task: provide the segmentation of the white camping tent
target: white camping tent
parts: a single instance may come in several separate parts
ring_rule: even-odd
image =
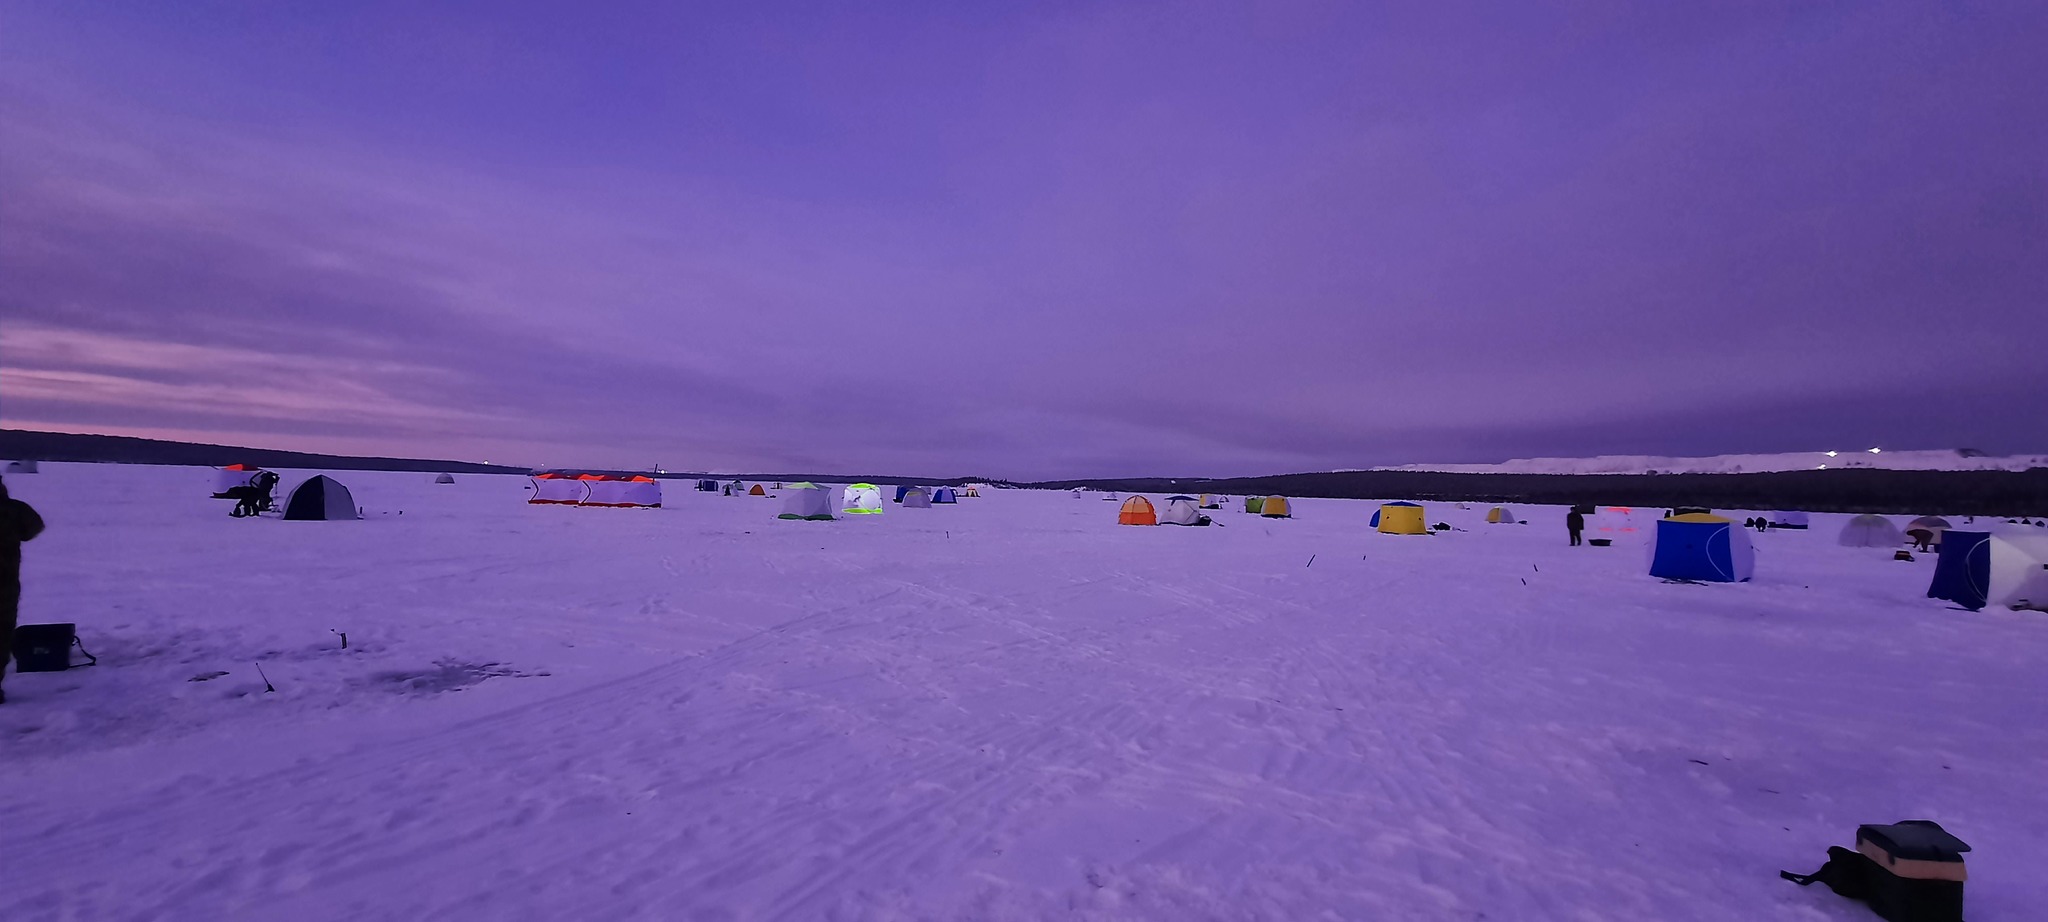
[[[635,476],[630,478],[610,477],[585,481],[589,488],[581,505],[619,507],[660,507],[662,503],[661,485],[659,481],[645,476]]]
[[[581,504],[588,494],[587,481],[579,480],[575,476],[551,473],[543,473],[532,477],[533,491],[527,502],[531,504],[555,504],[574,505]]]
[[[906,508],[930,508],[932,504],[930,493],[921,487],[912,487],[904,492],[901,504]]]
[[[1200,511],[1198,502],[1182,496],[1168,498],[1163,510],[1158,517],[1160,524],[1183,525],[1191,526],[1201,524],[1204,517]]]
[[[1838,544],[1851,547],[1877,547],[1884,548],[1895,547],[1903,541],[1903,532],[1888,519],[1878,515],[1864,514],[1850,519],[1844,526],[1838,538]]]

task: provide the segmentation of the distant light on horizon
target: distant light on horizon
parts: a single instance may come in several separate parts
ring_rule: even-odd
[[[1827,469],[1828,465],[1824,463],[1818,465],[1816,469],[1823,470]],[[1830,455],[1834,454],[1831,451]]]
[[[1881,453],[1881,449],[1877,447],[1873,447],[1867,450],[1869,453],[1876,454]]]
[[[1824,453],[1830,458],[1838,456],[1838,452],[1834,450],[1830,450]]]

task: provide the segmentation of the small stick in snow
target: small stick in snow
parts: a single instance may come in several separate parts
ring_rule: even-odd
[[[1521,581],[1522,585],[1526,586],[1527,585],[1526,578],[1521,578]]]
[[[1532,563],[1532,570],[1536,572],[1540,572],[1540,568],[1536,565]]]
[[[333,629],[329,629],[331,633],[335,633],[339,636],[341,644],[341,649],[348,649],[347,633]]]
[[[1312,554],[1308,561],[1305,565],[1305,568],[1312,565],[1316,555]]]
[[[263,678],[266,686],[265,693],[275,693],[275,688],[267,678],[267,674],[263,672],[260,662],[255,664],[259,672],[259,676]]]

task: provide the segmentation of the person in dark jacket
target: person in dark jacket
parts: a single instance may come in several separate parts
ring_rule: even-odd
[[[1575,507],[1568,512],[1566,522],[1571,546],[1580,546],[1582,534],[1585,522],[1584,517]]]
[[[17,620],[20,592],[21,545],[41,533],[45,526],[37,512],[27,504],[9,497],[4,482],[0,480],[0,679],[4,679],[6,669],[11,659],[11,643]],[[0,702],[5,702],[4,691],[0,691]]]

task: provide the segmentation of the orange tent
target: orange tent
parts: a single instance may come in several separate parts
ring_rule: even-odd
[[[1134,496],[1124,502],[1120,510],[1119,525],[1158,525],[1153,505],[1143,496]]]
[[[765,490],[761,484],[755,483],[748,492],[748,495],[757,496],[763,496],[767,495]]]

